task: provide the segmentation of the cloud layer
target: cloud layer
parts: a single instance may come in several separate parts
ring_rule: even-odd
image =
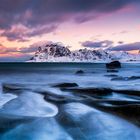
[[[34,42],[36,38],[38,39],[41,35],[45,35],[45,34],[54,32],[62,23],[67,22],[70,26],[69,21],[73,23],[78,25],[91,20],[95,20],[99,18],[105,19],[107,14],[114,13],[117,11],[123,11],[125,8],[140,4],[140,0],[0,0],[0,39],[2,38],[5,42],[5,37],[7,42],[13,43],[12,41],[17,41],[16,44],[19,42],[23,42],[23,46],[25,46],[24,43],[25,42],[29,44],[30,42]],[[19,60],[28,58],[34,51],[36,51],[37,47],[33,45],[24,47],[13,47],[11,48],[7,46],[0,44],[0,60],[10,60],[10,58],[15,61],[18,57],[18,61]],[[115,50],[116,51],[124,50],[125,51],[135,50],[139,49],[140,42],[128,44],[123,44],[123,42],[118,42],[120,45],[113,47],[113,42],[109,40],[104,40],[102,41],[86,41],[81,43],[82,47],[94,48],[98,49],[99,48],[106,48],[104,49],[110,48],[111,51]],[[128,32],[126,28],[122,32],[118,33],[113,29],[114,35],[123,34],[127,34]],[[117,17],[114,17],[108,21],[112,25],[111,20]],[[61,25],[60,30],[64,27]],[[48,39],[55,41],[53,37],[52,39]],[[121,21],[122,16],[119,20]],[[77,42],[82,40],[79,39]],[[86,28],[92,28],[92,24],[91,27]],[[33,39],[32,37],[37,37]],[[69,40],[72,42],[74,40]],[[39,40],[36,40],[37,43]],[[61,32],[63,32],[63,28],[62,30]],[[83,32],[85,31],[83,28]],[[72,33],[67,33],[70,34]],[[62,41],[64,40],[59,40]]]
[[[10,40],[26,41],[28,38],[34,36],[52,32],[57,28],[59,24],[63,23],[64,21],[73,20],[78,23],[82,23],[99,17],[108,13],[114,12],[118,10],[122,9],[126,6],[140,2],[139,0],[101,0],[103,1],[95,0],[43,0],[0,0],[0,30],[4,30],[1,36],[7,37]],[[18,28],[15,27],[19,24]]]
[[[0,61],[26,61],[30,59],[32,55],[36,52],[39,46],[45,46],[47,42],[48,43],[54,43],[50,41],[44,42],[38,42],[33,44],[28,47],[11,47],[13,48],[6,47],[1,44],[0,45]],[[122,44],[122,42],[118,43],[121,45],[113,46],[113,43],[114,45],[113,41],[107,40],[103,40],[105,41],[100,41],[96,42],[92,41],[86,41],[81,43],[82,46],[85,47],[95,49],[104,49],[108,51],[127,51],[140,50],[140,42],[136,42],[128,44]],[[6,57],[5,55],[6,53]]]
[[[113,42],[109,40],[105,40],[103,41],[86,41],[81,43],[81,44],[83,47],[94,48],[102,48],[111,47],[113,44]]]
[[[7,62],[15,61],[17,62],[26,61],[30,59],[32,55],[32,53],[36,52],[36,51],[38,47],[39,46],[32,46],[32,45],[28,47],[14,47],[8,48],[10,47],[5,47],[4,45],[0,44],[0,61]]]
[[[101,49],[99,48],[104,49],[111,51],[129,51],[140,50],[140,42],[136,42],[127,44],[123,44],[125,43],[121,41],[117,43],[120,44],[115,46],[114,47],[114,42],[109,40],[106,40],[102,41],[86,41],[81,43],[81,45],[84,47],[91,48],[95,49],[93,48]]]
[[[134,42],[136,43],[124,44],[113,47],[108,50],[112,51],[127,51],[140,50],[140,42]]]

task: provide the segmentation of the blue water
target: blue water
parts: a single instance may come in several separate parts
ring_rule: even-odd
[[[84,103],[79,101],[73,102],[69,102],[62,104],[56,104],[56,102],[50,102],[45,100],[41,92],[49,92],[56,95],[62,95],[68,98],[68,101],[71,98],[78,99],[83,98],[77,96],[69,91],[64,91],[59,88],[57,88],[51,86],[60,83],[77,83],[79,87],[86,88],[91,88],[95,87],[127,90],[135,90],[140,91],[140,79],[122,80],[112,80],[113,76],[110,75],[116,75],[119,77],[123,77],[128,78],[133,76],[140,77],[140,63],[126,63],[122,64],[122,68],[116,70],[119,72],[107,72],[107,70],[104,63],[0,63],[0,83],[1,87],[0,100],[0,140],[140,140],[140,129],[138,125],[130,120],[113,113],[101,109]],[[138,97],[133,98],[130,96],[117,93],[113,93],[112,95],[104,98],[105,99],[113,100],[118,101],[128,101],[130,102],[135,101],[139,102],[140,98]],[[21,85],[21,89],[17,94],[16,90],[9,90],[6,94],[3,90],[3,85],[7,84],[11,87],[15,86],[20,87]],[[75,74],[79,70],[85,71],[83,74]],[[92,97],[94,103],[97,99]],[[103,107],[107,105],[105,102]]]

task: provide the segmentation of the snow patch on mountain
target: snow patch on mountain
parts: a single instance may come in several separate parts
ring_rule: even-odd
[[[136,54],[131,54],[127,52],[122,52],[124,51],[118,52],[118,51],[116,52],[108,51],[100,49],[96,50],[92,49],[86,49],[86,48],[74,51],[70,51],[70,49],[69,48],[64,46],[60,44],[49,43],[45,45],[43,45],[40,47],[38,47],[38,49],[35,53],[35,55],[27,62],[108,62],[114,60],[118,60],[126,62],[135,61],[140,61],[140,54],[134,55]]]

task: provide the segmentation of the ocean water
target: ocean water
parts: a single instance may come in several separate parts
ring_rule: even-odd
[[[109,70],[106,68],[104,63],[0,63],[0,140],[139,140],[140,138],[140,67],[140,63],[123,63],[121,69]],[[59,85],[64,83],[74,83],[78,85],[75,87],[62,87]],[[75,73],[80,70],[84,71],[80,74]],[[108,88],[111,92],[107,90]]]

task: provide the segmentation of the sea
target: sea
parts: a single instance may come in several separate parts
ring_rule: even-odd
[[[0,63],[0,140],[140,140],[140,63],[122,63],[121,68],[111,69],[107,69],[105,63],[31,63],[16,63],[11,62],[7,63]]]

